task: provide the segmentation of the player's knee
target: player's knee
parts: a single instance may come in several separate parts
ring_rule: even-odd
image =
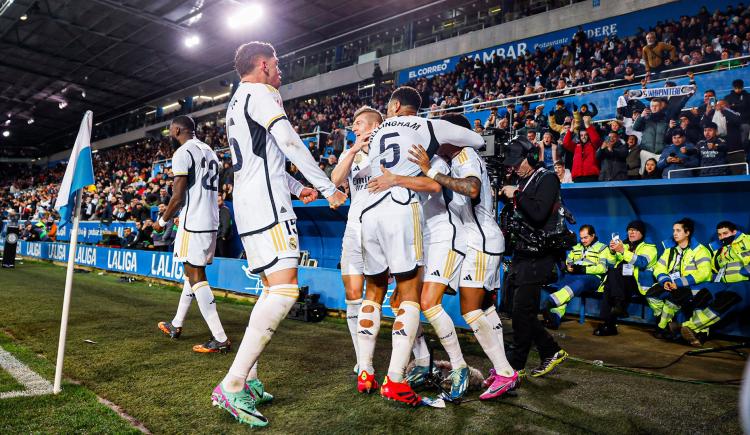
[[[433,308],[439,304],[432,295],[428,294],[423,294],[420,298],[420,305],[422,310],[428,310],[432,308]]]

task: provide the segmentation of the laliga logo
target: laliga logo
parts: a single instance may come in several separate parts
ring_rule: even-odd
[[[258,295],[262,292],[263,288],[262,281],[259,275],[253,274],[249,268],[245,265],[241,267],[246,276],[251,282],[252,287],[245,287],[244,289],[249,291],[254,294]]]

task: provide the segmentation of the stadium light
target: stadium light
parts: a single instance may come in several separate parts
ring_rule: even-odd
[[[35,122],[34,118],[30,118],[27,120],[27,124],[30,125],[34,123]]]
[[[65,109],[67,107],[68,103],[67,101],[60,101],[58,105],[59,109]]]
[[[231,29],[238,29],[249,24],[251,24],[259,20],[263,15],[264,11],[262,5],[258,4],[253,4],[245,6],[229,15],[227,19],[227,26]]]
[[[5,136],[6,138],[10,136],[10,131],[8,130],[4,130],[2,134],[4,138]]]
[[[26,21],[28,19],[28,15],[26,14],[24,14],[19,17],[21,21]]]
[[[199,44],[200,43],[200,39],[198,35],[192,35],[185,38],[184,43],[186,47],[191,48]]]

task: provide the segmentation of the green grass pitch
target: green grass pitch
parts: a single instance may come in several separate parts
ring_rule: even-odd
[[[487,403],[474,400],[444,409],[406,409],[376,396],[357,395],[352,370],[354,358],[348,330],[341,319],[329,319],[317,325],[285,320],[260,361],[260,377],[277,400],[259,408],[271,421],[266,433],[497,433],[509,431],[524,433],[739,433],[736,387],[690,384],[618,372],[569,360],[549,378],[524,381],[517,397]],[[245,433],[250,429],[235,422],[229,415],[210,406],[210,393],[231,364],[234,355],[201,355],[191,352],[191,346],[208,338],[209,332],[196,306],[191,307],[181,340],[171,341],[155,328],[159,320],[171,320],[179,297],[178,287],[118,282],[117,276],[76,273],[71,307],[65,366],[66,381],[62,395],[0,400],[0,433],[133,433],[133,426],[96,401],[97,395],[116,404],[154,433]],[[0,270],[0,345],[50,381],[53,377],[64,281],[64,267],[28,261],[13,270]],[[219,314],[230,339],[238,346],[252,307],[248,304],[217,298]],[[381,377],[386,368],[390,349],[389,329],[384,327],[376,354],[376,369]],[[485,371],[490,367],[477,346],[465,344],[468,363]],[[0,373],[0,392],[15,387],[12,380]]]

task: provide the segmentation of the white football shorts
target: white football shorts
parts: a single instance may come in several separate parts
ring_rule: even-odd
[[[389,269],[391,274],[397,274],[410,272],[423,265],[423,256],[422,233],[423,217],[421,204],[414,202],[403,204],[398,203],[387,197],[379,203],[364,211],[362,217],[362,246],[364,254],[364,275],[378,275]]]
[[[489,291],[497,290],[500,286],[500,276],[501,256],[488,254],[468,246],[465,260],[464,259],[461,271],[461,278],[460,287],[483,288]]]
[[[217,232],[190,232],[180,227],[176,235],[174,247],[174,255],[178,261],[193,266],[200,267],[204,267],[213,262],[216,244]]]
[[[262,232],[243,236],[241,240],[247,257],[248,267],[252,273],[263,273],[268,274],[285,269],[296,268],[299,263],[299,239],[295,220],[286,220],[279,223],[273,227]]]

